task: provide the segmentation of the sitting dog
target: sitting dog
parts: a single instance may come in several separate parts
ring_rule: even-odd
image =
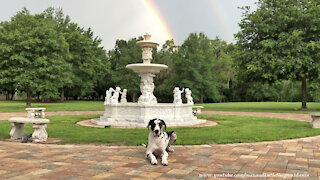
[[[151,120],[150,120],[148,125],[147,128],[151,127],[151,130],[148,137],[148,144],[146,152],[146,158],[150,159],[152,165],[156,165],[158,163],[156,158],[157,156],[162,158],[162,165],[166,166],[167,164],[168,166],[168,155],[167,151],[169,152],[173,152],[174,150],[169,146],[172,145],[176,140],[177,136],[175,132],[174,131],[170,132],[164,132],[162,131],[163,125],[165,130],[166,130],[166,125],[164,121],[160,119],[153,119]]]

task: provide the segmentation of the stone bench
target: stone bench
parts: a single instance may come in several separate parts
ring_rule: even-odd
[[[194,111],[194,114],[201,114],[201,109],[205,107],[202,106],[192,106],[193,109],[197,109]]]
[[[320,128],[320,113],[310,113],[310,114],[312,117],[312,122],[311,125],[312,123],[312,128]]]
[[[46,108],[40,107],[38,108],[26,108],[28,115],[27,113],[27,117],[32,118],[36,117],[43,118],[45,117],[45,112]],[[39,112],[36,112],[37,111]]]
[[[8,121],[12,123],[12,128],[10,132],[11,139],[22,139],[23,136],[25,136],[24,124],[30,123],[34,125],[33,126],[34,131],[32,134],[33,143],[34,142],[44,142],[47,140],[48,136],[46,129],[47,125],[46,124],[50,122],[48,119],[39,118],[13,117],[8,119]]]

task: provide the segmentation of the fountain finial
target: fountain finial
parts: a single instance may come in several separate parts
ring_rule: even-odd
[[[150,40],[151,36],[150,34],[146,33],[145,32],[144,39],[146,40]]]

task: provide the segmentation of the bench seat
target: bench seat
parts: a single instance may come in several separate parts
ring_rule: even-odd
[[[19,117],[11,117],[13,118],[9,118],[8,121],[14,123],[22,123],[27,124],[25,123],[40,124],[46,124],[50,122],[48,119],[37,118],[33,118]]]
[[[203,106],[192,106],[193,109],[197,109],[193,112],[196,114],[201,114],[201,109],[205,107]]]

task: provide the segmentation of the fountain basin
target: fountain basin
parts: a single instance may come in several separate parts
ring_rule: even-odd
[[[198,119],[193,115],[192,110],[193,105],[189,104],[175,105],[171,103],[160,103],[149,105],[138,103],[122,103],[118,104],[105,104],[105,111],[104,115],[97,119],[90,120],[97,125],[112,126],[143,127],[147,127],[148,121],[155,118],[159,118],[164,120],[168,126],[189,126],[204,123],[207,121]]]
[[[149,64],[141,63],[138,63],[134,64],[130,64],[126,66],[126,68],[131,69],[135,72],[139,74],[150,73],[154,73],[152,74],[158,73],[162,70],[167,69],[168,67],[167,65],[159,64]]]
[[[145,47],[155,47],[159,45],[159,44],[149,40],[141,40],[143,41],[138,41],[136,44],[142,48]]]

